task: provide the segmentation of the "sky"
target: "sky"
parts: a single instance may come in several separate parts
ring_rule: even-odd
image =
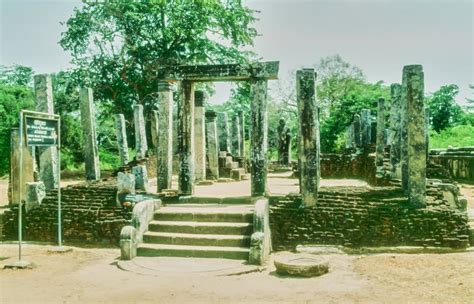
[[[461,87],[457,101],[463,105],[466,97],[473,97],[468,85],[474,83],[474,2],[470,0],[318,0],[244,0],[244,4],[259,11],[257,15],[259,19],[254,25],[260,35],[256,40],[252,49],[265,61],[280,60],[280,78],[288,82],[295,81],[288,76],[296,69],[313,66],[323,57],[338,54],[346,61],[361,68],[370,82],[382,80],[387,84],[401,81],[403,65],[422,64],[424,69],[426,93],[434,92],[442,85],[454,83]],[[30,66],[38,73],[50,73],[71,67],[70,58],[57,43],[65,27],[60,24],[70,17],[75,6],[81,5],[79,0],[0,0],[0,65],[20,64]],[[227,100],[232,85],[224,83],[216,86],[216,94],[210,98],[212,103],[219,103]]]

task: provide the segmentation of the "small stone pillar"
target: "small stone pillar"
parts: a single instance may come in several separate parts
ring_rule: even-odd
[[[93,100],[93,91],[89,88],[81,88],[79,93],[81,117],[81,121],[84,138],[84,155],[86,179],[89,181],[95,181],[100,180],[100,172],[99,153],[98,149],[96,129],[95,112],[95,108]]]
[[[361,144],[363,147],[367,147],[371,142],[371,117],[370,110],[368,109],[362,109],[361,114]]]
[[[123,114],[116,114],[115,117],[116,132],[118,148],[119,151],[120,165],[123,166],[129,163],[129,155],[127,139],[125,119]]]
[[[298,151],[299,158],[300,178],[299,177],[300,191],[305,206],[315,206],[317,202],[320,174],[319,121],[316,97],[315,83],[316,77],[315,70],[311,68],[297,71],[296,75],[297,95],[297,99],[299,122]]]
[[[145,123],[143,111],[143,105],[134,105],[134,115],[135,135],[135,139],[136,159],[141,160],[147,158],[147,152],[148,148],[146,134]]]
[[[230,131],[227,113],[220,113],[219,117],[220,117],[219,139],[220,145],[220,151],[225,151],[229,153],[231,153],[231,142]]]
[[[354,125],[353,123],[346,127],[345,138],[345,147],[346,149],[350,149],[355,147],[354,132]]]
[[[201,181],[206,179],[206,151],[205,128],[205,110],[204,105],[205,99],[205,95],[203,91],[194,91],[194,130],[195,166],[194,176],[196,181]]]
[[[288,166],[289,166],[290,160],[291,135],[291,133],[290,129],[286,126],[286,122],[284,119],[280,119],[279,124],[277,128],[278,140],[278,161],[281,165]]]
[[[406,164],[406,190],[410,204],[415,207],[426,207],[426,139],[425,130],[426,126],[424,102],[424,73],[421,65],[408,65],[403,68],[402,86],[401,101],[406,111],[401,114],[406,116],[405,120],[406,124],[407,134],[406,154],[402,154]]]
[[[400,162],[401,142],[401,85],[396,83],[390,85],[391,97],[390,122],[390,156],[391,172],[392,178],[399,179],[401,178],[401,166]]]
[[[42,200],[45,198],[46,194],[44,183],[40,181],[41,182],[32,182],[26,183],[26,189],[25,208],[26,212],[29,212],[30,210],[35,208],[41,205]]]
[[[135,175],[133,174],[128,173],[118,172],[117,177],[117,196],[116,198],[117,206],[121,207],[122,203],[126,201],[126,196],[130,194],[135,194]]]
[[[180,94],[178,108],[178,140],[179,162],[178,194],[184,196],[188,196],[194,194],[194,84],[189,81],[182,81],[180,87]]]
[[[247,156],[246,155],[245,146],[245,117],[244,112],[240,111],[238,114],[239,118],[240,128],[240,134],[241,144],[240,148],[241,148],[240,152],[240,156],[243,157]]]
[[[379,98],[378,101],[377,123],[376,126],[376,156],[375,161],[377,173],[382,173],[384,164],[385,142],[385,135],[384,137],[385,129],[385,102],[384,98]]]
[[[353,125],[354,137],[355,146],[357,147],[361,147],[362,146],[361,137],[361,121],[360,116],[359,114],[355,114],[354,117],[352,125]]]
[[[241,139],[240,122],[239,116],[234,116],[232,119],[232,151],[234,151],[233,155],[239,157],[240,157],[242,141],[241,143]]]
[[[429,138],[430,120],[430,109],[427,107],[425,107],[425,128],[426,146],[426,159],[428,163],[429,161]]]
[[[157,167],[157,192],[161,192],[165,189],[170,189],[172,180],[173,144],[173,96],[170,83],[165,82],[160,82],[158,85],[158,101],[159,115],[158,138]]]
[[[56,145],[51,147],[38,147],[36,150],[39,155],[39,179],[44,182],[46,190],[54,189],[58,188],[58,153]],[[45,113],[54,114],[52,84],[50,75],[43,74],[34,76],[34,87],[35,95],[36,111]]]
[[[255,78],[251,80],[251,120],[252,124],[251,141],[251,153],[250,157],[251,173],[251,195],[255,197],[258,196],[264,196],[267,192],[267,164],[268,130],[267,107],[267,80],[263,79]]]
[[[148,176],[147,169],[145,165],[137,165],[139,166],[135,166],[132,168],[132,172],[135,177],[135,188],[139,190],[144,190],[145,192],[149,192],[149,181]]]
[[[9,190],[9,201],[13,204],[18,204],[21,200],[25,200],[27,189],[27,184],[34,181],[34,165],[33,158],[28,148],[24,145],[22,150],[23,166],[24,167],[20,168],[20,136],[18,128],[11,128],[10,149],[10,170],[9,181],[10,185]],[[20,182],[20,170],[22,170],[22,179]]]
[[[218,144],[217,129],[217,125],[216,120],[217,116],[216,112],[212,111],[206,111],[205,116],[206,116],[207,150],[207,157],[212,178],[219,179],[218,156],[219,151]]]

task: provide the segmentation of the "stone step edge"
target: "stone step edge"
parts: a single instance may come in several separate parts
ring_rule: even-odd
[[[184,233],[158,232],[152,231],[148,231],[143,234],[146,235],[152,236],[171,237],[182,238],[205,239],[210,239],[233,240],[241,240],[250,239],[250,235],[234,235],[212,234],[198,234]]]
[[[224,252],[235,252],[248,253],[250,250],[250,248],[244,247],[237,247],[215,246],[206,246],[184,245],[180,245],[158,244],[144,243],[140,243],[138,246],[139,250],[141,248],[149,249],[162,250],[196,251],[207,252],[205,251]]]

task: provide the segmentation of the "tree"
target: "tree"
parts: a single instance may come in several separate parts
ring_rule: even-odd
[[[32,86],[33,72],[33,68],[16,64],[11,66],[6,66],[0,65],[0,83],[9,85],[28,86]]]
[[[61,45],[65,50],[70,52],[77,67],[74,73],[81,85],[93,87],[96,98],[108,106],[112,112],[123,113],[131,117],[133,104],[143,104],[147,110],[154,106],[156,90],[156,70],[159,66],[183,64],[210,63],[220,63],[228,61],[243,62],[248,58],[249,52],[243,52],[241,48],[252,44],[257,32],[251,25],[255,20],[254,11],[242,5],[240,0],[215,1],[161,0],[127,1],[112,0],[103,2],[85,2],[81,8],[75,9],[74,14],[66,23],[67,31],[62,34]]]
[[[438,133],[443,130],[451,126],[460,119],[462,113],[462,109],[455,101],[455,97],[459,92],[459,87],[453,83],[449,85],[445,85],[435,92],[429,97],[427,98],[427,102],[430,112],[430,121],[433,128]]]

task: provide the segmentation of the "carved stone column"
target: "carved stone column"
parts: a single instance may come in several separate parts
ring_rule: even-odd
[[[217,113],[213,111],[206,111],[205,115],[206,117],[206,123],[207,145],[207,156],[209,163],[209,167],[211,174],[212,178],[219,179],[218,156],[219,150],[218,146],[217,127],[216,119],[217,117]]]
[[[84,153],[85,167],[86,179],[90,181],[95,181],[100,180],[100,170],[99,155],[96,130],[95,111],[95,107],[93,101],[93,91],[89,88],[81,88],[79,96],[80,102],[81,120],[84,138]]]
[[[180,85],[180,93],[178,108],[178,140],[179,160],[178,195],[188,196],[194,194],[194,83],[187,81],[182,81]]]
[[[119,153],[120,163],[121,167],[129,163],[129,155],[127,138],[126,133],[126,126],[125,119],[123,114],[116,114],[115,118],[116,130],[117,141]]]
[[[195,170],[194,172],[196,181],[201,181],[206,179],[206,152],[205,129],[205,120],[204,116],[205,112],[204,107],[205,95],[203,91],[195,91],[194,96],[194,126],[195,162]]]

